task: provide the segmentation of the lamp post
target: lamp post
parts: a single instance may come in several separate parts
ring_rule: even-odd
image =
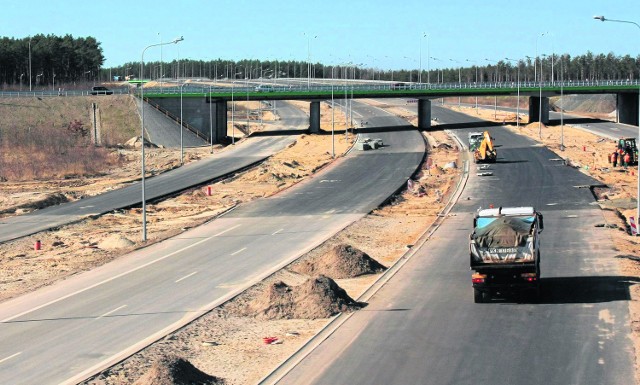
[[[422,42],[423,38],[427,37],[427,56],[429,56],[429,35],[425,32],[423,32],[423,34],[420,40],[420,62],[419,64],[420,70],[418,78],[418,83],[422,83],[421,77],[422,73]],[[429,73],[429,68],[428,70],[428,75]]]
[[[32,74],[31,57],[31,37],[29,37],[29,91],[32,91]]]
[[[505,60],[518,63],[517,64],[517,109],[516,116],[517,128],[519,129],[520,125],[519,124],[519,115],[520,95],[520,60],[511,59],[509,58],[505,58]]]
[[[640,217],[640,161],[638,161],[638,168],[637,172],[638,176],[637,191],[637,208],[635,221],[636,229],[636,236],[640,235]],[[634,25],[640,29],[640,25],[638,23],[631,21],[621,20],[607,19],[603,16],[594,16],[594,19],[604,22],[606,21],[630,24]],[[640,90],[639,88],[638,99],[639,103],[638,112],[638,130],[639,130],[637,142],[637,146],[640,146]]]
[[[236,75],[242,74],[242,72],[238,72],[234,74],[233,73],[232,86],[232,96],[231,100],[232,108],[232,112],[231,116],[232,120],[232,145],[235,145],[235,124],[234,119],[235,113],[234,92],[234,88]]]
[[[468,62],[474,63],[475,67],[475,84],[477,87],[478,79],[478,67],[477,62],[473,61],[472,61],[469,59],[464,60]],[[476,109],[476,113],[478,113],[478,98],[476,95],[475,99]]]
[[[144,85],[140,86],[141,104],[141,179],[142,201],[142,239],[145,243],[147,239],[146,218],[146,211],[145,188],[145,173],[144,128]],[[162,45],[172,44],[176,44],[179,42],[184,40],[182,36],[169,42],[150,45],[144,48],[141,55],[140,72],[141,81],[144,76],[144,53],[149,48]]]
[[[307,86],[308,90],[310,88],[311,70],[311,54],[310,47],[311,35],[304,33],[304,34],[307,38],[308,48],[308,58],[307,62],[308,76]],[[313,39],[317,38],[317,35],[313,35]]]

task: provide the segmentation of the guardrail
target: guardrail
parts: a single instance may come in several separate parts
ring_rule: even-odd
[[[54,90],[41,90],[37,91],[0,91],[0,97],[38,97],[79,96],[91,96],[91,90],[60,90],[62,91]],[[129,88],[116,88],[108,90],[113,92],[113,94],[129,94]],[[99,96],[106,96],[104,95],[96,95]]]
[[[245,83],[239,87],[227,87],[203,85],[189,85],[166,87],[153,87],[145,88],[145,95],[159,96],[164,95],[173,97],[181,94],[186,97],[217,95],[222,94],[226,95],[237,94],[240,101],[243,95],[251,94],[255,98],[256,94],[266,95],[290,92],[302,93],[325,92],[376,92],[380,91],[392,93],[430,91],[449,91],[466,90],[470,92],[484,90],[495,90],[514,91],[518,89],[561,89],[600,88],[604,90],[609,89],[640,89],[640,80],[615,80],[547,81],[542,82],[522,81],[505,82],[437,83],[376,83],[359,84],[337,80],[323,79],[323,84],[313,83],[308,86],[304,84],[283,84],[276,81],[263,82],[269,87],[264,89],[258,89],[255,84]],[[91,90],[71,90],[67,91],[44,90],[40,91],[0,91],[0,97],[39,97],[62,96],[84,96],[91,95]],[[139,89],[121,88],[111,90],[115,94],[126,94],[130,93],[139,94]]]

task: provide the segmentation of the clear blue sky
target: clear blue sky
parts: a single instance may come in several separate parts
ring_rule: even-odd
[[[576,55],[588,52],[638,56],[640,52],[640,29],[633,25],[593,20],[593,15],[604,15],[608,18],[640,22],[640,0],[601,1],[589,0],[581,1],[541,0],[531,1],[497,0],[397,0],[323,0],[313,1],[291,0],[244,0],[122,1],[32,0],[28,1],[3,1],[0,17],[0,36],[21,38],[40,33],[60,35],[93,36],[101,43],[106,60],[104,68],[140,60],[142,51],[148,45],[184,36],[184,41],[177,46],[164,46],[162,51],[165,62],[180,58],[204,59],[272,59],[306,61],[309,39],[312,61],[328,64],[353,63],[384,69],[418,68],[422,44],[422,68],[437,68],[469,65],[467,59],[483,64],[489,64],[485,59],[521,58],[535,55],[537,41],[538,54],[555,52]],[[145,61],[160,60],[160,48],[154,47],[145,52]],[[425,31],[430,37],[423,38]]]

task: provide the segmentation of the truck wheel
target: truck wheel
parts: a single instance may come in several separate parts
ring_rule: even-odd
[[[486,299],[486,297],[485,293],[477,289],[474,289],[474,303],[484,303]]]

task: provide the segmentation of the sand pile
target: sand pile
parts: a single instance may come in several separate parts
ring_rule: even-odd
[[[206,374],[195,367],[188,361],[182,358],[174,356],[169,356],[161,359],[153,364],[149,371],[137,380],[134,385],[212,385],[225,384],[222,379]]]
[[[321,275],[306,281],[298,286],[289,286],[281,281],[270,285],[242,310],[243,315],[272,320],[277,319],[309,319],[328,318],[340,312],[346,312],[359,309],[361,305],[356,302],[330,278]]]
[[[324,255],[316,260],[304,262],[297,266],[292,268],[295,272],[312,276],[323,275],[336,279],[351,278],[367,274],[376,274],[385,270],[386,268],[368,255],[362,251],[347,244],[339,244],[334,246]]]
[[[98,248],[106,250],[112,250],[126,248],[134,245],[135,243],[127,238],[119,234],[113,234],[98,243]]]

